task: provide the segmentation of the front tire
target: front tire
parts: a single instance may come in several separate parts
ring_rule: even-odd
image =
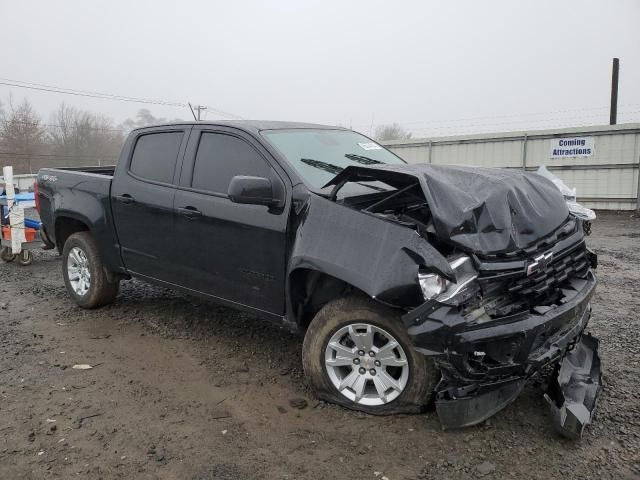
[[[318,397],[326,401],[371,414],[380,415],[403,413],[419,413],[429,402],[439,375],[432,361],[415,351],[404,326],[394,311],[366,297],[353,296],[334,300],[323,307],[313,319],[306,333],[303,346],[303,366],[309,382]]]
[[[113,302],[118,292],[119,282],[109,281],[101,256],[94,239],[89,232],[79,232],[70,236],[65,243],[62,254],[63,263],[62,268],[65,285],[70,296],[80,307],[88,309],[98,308]]]

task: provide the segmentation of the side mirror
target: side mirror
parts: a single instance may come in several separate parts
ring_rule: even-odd
[[[244,176],[236,176],[232,178],[228,188],[228,196],[231,201],[235,203],[244,204],[262,205],[272,207],[277,206],[281,206],[281,201],[275,197],[272,184],[270,180],[262,177]]]

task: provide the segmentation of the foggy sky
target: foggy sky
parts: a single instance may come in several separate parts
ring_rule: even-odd
[[[612,56],[621,61],[619,122],[640,121],[640,1],[467,1],[463,2],[391,1],[132,1],[32,1],[0,0],[0,77],[70,88],[172,101],[207,104],[246,118],[308,121],[349,126],[368,134],[372,126],[396,121],[419,136],[478,131],[508,131],[549,127],[607,123]],[[0,99],[4,104],[10,91],[17,102],[26,96],[46,121],[60,102],[105,114],[120,122],[146,105],[38,92],[0,85]],[[190,119],[188,110],[173,107],[149,106],[155,116]],[[223,118],[211,111],[207,118]]]

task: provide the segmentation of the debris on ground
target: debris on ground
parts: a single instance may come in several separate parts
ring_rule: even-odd
[[[87,364],[75,364],[77,365],[73,365],[72,369],[81,370],[86,370],[94,368],[91,365]]]
[[[292,408],[299,409],[303,409],[307,407],[308,403],[305,399],[301,398],[294,398],[289,400],[289,404]]]
[[[476,470],[479,475],[482,476],[488,475],[496,470],[496,465],[490,462],[486,461],[476,466]]]

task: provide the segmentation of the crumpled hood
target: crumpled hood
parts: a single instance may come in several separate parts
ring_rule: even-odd
[[[430,208],[437,236],[458,245],[464,249],[483,254],[492,254],[522,249],[554,231],[567,219],[569,212],[561,193],[551,181],[537,174],[508,169],[418,164],[402,165],[349,166],[327,184],[335,185],[348,181],[379,180],[398,188],[408,185],[414,178],[418,179]]]

